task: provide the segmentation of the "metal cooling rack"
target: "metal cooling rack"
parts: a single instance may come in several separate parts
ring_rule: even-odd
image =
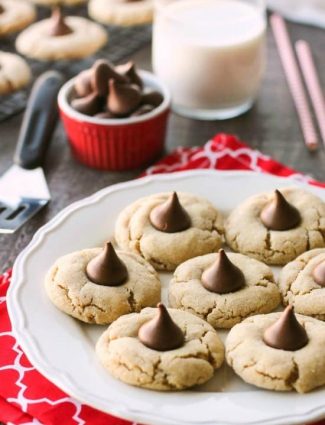
[[[69,61],[65,60],[50,62],[43,62],[27,59],[32,71],[33,78],[35,78],[47,70],[54,69],[61,72],[68,78],[72,77],[82,70],[90,66],[97,58],[106,58],[116,64],[150,42],[151,38],[151,25],[142,25],[129,27],[109,26],[106,27],[109,35],[109,40],[108,44],[94,55],[81,60]],[[30,87],[18,92],[5,96],[0,96],[0,122],[24,110],[28,97]],[[0,41],[0,50],[16,53],[14,45],[15,36],[11,36]],[[83,16],[87,16],[87,12],[85,7],[76,7],[74,8],[66,8],[66,14]],[[49,15],[48,9],[43,8],[39,10],[38,19],[43,19]]]

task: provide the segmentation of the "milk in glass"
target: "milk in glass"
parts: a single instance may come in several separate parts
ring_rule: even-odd
[[[233,117],[249,109],[257,95],[265,65],[264,42],[266,26],[264,12],[258,1],[229,0],[174,0],[158,4],[153,31],[153,70],[170,88],[174,107],[177,111],[185,115],[208,119]]]

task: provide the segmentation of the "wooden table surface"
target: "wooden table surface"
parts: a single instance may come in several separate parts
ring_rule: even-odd
[[[169,151],[180,145],[187,146],[201,145],[217,132],[228,132],[236,134],[251,146],[300,171],[314,176],[315,178],[325,180],[325,151],[323,146],[313,155],[306,150],[294,107],[286,83],[272,34],[268,32],[268,61],[267,70],[258,99],[253,109],[241,117],[221,122],[206,122],[187,119],[174,115],[170,119],[166,149]],[[138,175],[140,170],[125,172],[101,172],[86,168],[75,161],[72,157],[66,141],[62,126],[59,125],[53,139],[45,165],[45,171],[52,197],[50,204],[32,219],[19,231],[12,235],[0,235],[0,263],[2,272],[12,266],[16,256],[28,243],[36,230],[70,203],[89,195],[105,186],[130,179]],[[310,42],[321,77],[323,87],[325,87],[325,57],[324,53],[325,35],[324,30],[297,24],[288,24],[293,41],[301,38]],[[10,166],[22,116],[17,116],[0,124],[0,174]],[[137,65],[145,69],[150,69],[150,46],[133,55]]]

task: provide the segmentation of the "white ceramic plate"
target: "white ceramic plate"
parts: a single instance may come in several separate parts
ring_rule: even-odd
[[[287,425],[306,422],[325,415],[325,389],[320,389],[304,395],[293,393],[278,393],[260,390],[243,382],[226,366],[222,367],[207,384],[189,391],[164,393],[141,389],[129,386],[112,378],[101,366],[95,357],[94,348],[95,342],[105,327],[83,324],[62,313],[53,306],[47,298],[43,286],[44,275],[56,258],[69,252],[87,247],[98,246],[113,235],[114,223],[119,211],[137,198],[157,192],[172,190],[192,192],[207,198],[226,213],[250,195],[292,184],[291,180],[250,172],[191,171],[167,175],[158,175],[108,187],[90,197],[75,203],[65,209],[36,233],[32,241],[17,259],[8,296],[8,307],[14,331],[20,344],[35,367],[50,380],[70,395],[89,405],[106,412],[134,421],[150,424],[204,425],[259,424]],[[308,190],[325,199],[325,191],[308,185]],[[168,274],[163,279],[166,291]]]

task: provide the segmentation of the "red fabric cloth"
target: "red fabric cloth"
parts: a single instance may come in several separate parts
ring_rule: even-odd
[[[8,272],[0,277],[0,421],[16,425],[62,425],[84,425],[128,425],[132,423],[100,412],[77,401],[66,394],[40,374],[31,364],[19,346],[11,331],[11,326],[6,306],[6,294],[10,282],[11,274]],[[289,176],[293,179],[325,187],[324,183],[317,182],[281,164],[240,142],[235,136],[219,134],[201,148],[179,148],[161,161],[147,170],[145,174],[164,173],[199,168],[209,168],[223,170],[235,169],[240,170],[253,170],[283,176]],[[321,421],[317,425],[325,425],[325,421]]]

